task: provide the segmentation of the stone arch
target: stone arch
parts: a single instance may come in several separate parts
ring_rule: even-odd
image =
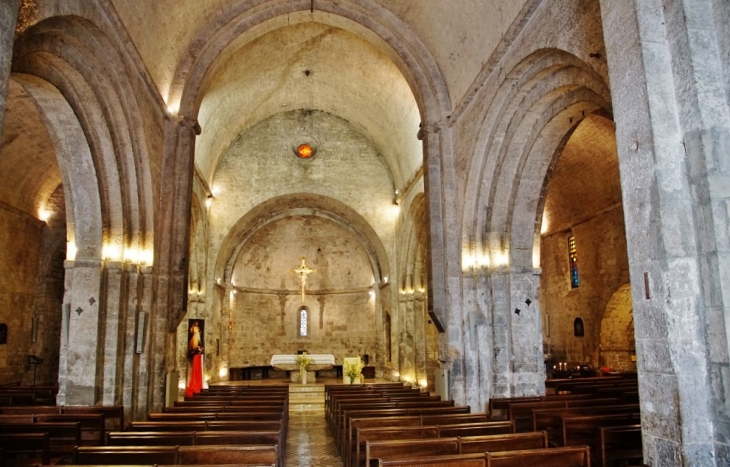
[[[506,75],[494,96],[481,124],[484,130],[480,132],[467,183],[462,240],[468,244],[479,244],[488,251],[510,251],[509,265],[527,269],[533,268],[531,252],[535,235],[539,231],[540,209],[548,170],[571,133],[585,116],[598,111],[610,113],[610,92],[602,77],[580,59],[556,48],[537,51],[526,57]],[[523,221],[526,214],[531,220]]]
[[[151,271],[154,242],[154,199],[150,159],[143,124],[138,81],[134,80],[140,70],[126,60],[110,27],[110,36],[88,20],[74,16],[59,16],[43,20],[24,31],[15,43],[11,78],[24,86],[40,110],[53,141],[64,187],[69,240],[75,244],[76,255],[66,268],[64,305],[77,312],[70,315],[73,322],[67,342],[62,339],[59,363],[59,404],[123,403],[131,412],[147,406],[146,391],[131,391],[147,384],[145,369],[139,377],[125,379],[121,369],[139,359],[132,346],[113,337],[130,330],[139,307],[148,305],[152,295],[140,293],[138,301],[124,301],[119,291],[126,287],[136,292],[142,284],[139,265],[145,265],[145,275]],[[82,374],[73,371],[72,364],[80,364],[95,369]]]
[[[385,8],[371,0],[366,0],[366,5],[349,1],[322,0],[313,5],[310,1],[267,0],[256,8],[251,8],[247,1],[239,0],[214,18],[199,32],[176,70],[167,100],[169,106],[179,102],[178,113],[187,116],[195,115],[201,98],[200,94],[207,74],[224,49],[244,32],[259,28],[259,34],[267,31],[266,23],[287,15],[315,12],[326,13],[317,19],[324,22],[340,20],[336,25],[370,39],[364,32],[374,34],[391,49],[387,55],[395,58],[395,62],[411,85],[424,117],[424,122],[438,122],[448,114],[450,105],[447,88],[434,59],[415,33]]]
[[[426,206],[432,219],[442,219],[444,211],[448,217],[455,210],[444,209],[443,191],[455,185],[453,153],[447,119],[452,107],[445,81],[434,58],[415,32],[384,7],[373,0],[357,1],[322,0],[314,3],[307,0],[264,0],[253,9],[246,0],[238,0],[220,13],[198,32],[175,72],[167,98],[168,110],[185,121],[195,122],[202,97],[202,90],[208,75],[225,48],[244,33],[263,34],[270,27],[276,27],[276,20],[299,14],[323,14],[316,19],[326,23],[331,22],[373,43],[391,57],[410,85],[419,108],[423,122],[425,179],[430,187]],[[448,218],[445,222],[432,222],[428,227],[430,231],[431,252],[428,279],[432,286],[429,290],[446,290],[447,249],[454,248],[454,243],[447,241],[444,224],[450,222]],[[168,170],[181,174],[189,171],[192,164],[194,143],[189,133],[181,138],[168,137],[169,145],[176,153]],[[448,306],[444,292],[434,295],[430,293],[429,308],[446,310]],[[176,244],[174,248],[181,251],[182,245]]]
[[[478,331],[463,333],[464,347],[479,347],[479,352],[466,353],[464,373],[479,378],[479,387],[489,387],[486,397],[497,395],[526,395],[544,391],[544,367],[542,360],[540,309],[538,296],[539,276],[533,275],[533,255],[539,242],[539,231],[547,179],[550,169],[570,135],[585,116],[595,112],[611,113],[610,94],[604,78],[586,63],[574,55],[558,49],[540,49],[516,61],[516,65],[506,73],[488,101],[467,179],[462,227],[462,270],[474,273],[462,281],[465,301],[474,303],[476,312],[463,317]],[[466,396],[469,403],[482,405],[485,395],[470,384]]]
[[[123,250],[151,249],[153,245],[153,195],[146,140],[138,116],[141,112],[130,77],[130,71],[107,36],[91,23],[79,17],[53,17],[30,27],[16,42],[12,69],[14,73],[24,73],[42,78],[58,89],[76,116],[90,152],[91,164],[86,163],[85,170],[94,174],[97,180],[89,180],[80,186],[81,192],[99,192],[102,240],[78,248],[79,256],[102,257],[102,242],[115,244],[121,250],[119,260],[124,259]]]
[[[304,193],[297,193],[273,198],[260,204],[239,219],[226,236],[222,243],[217,257],[214,276],[225,282],[230,281],[233,264],[238,256],[240,250],[249,236],[268,223],[293,215],[301,214],[324,217],[334,222],[343,228],[355,234],[360,240],[371,261],[371,265],[376,282],[381,282],[384,277],[389,277],[389,263],[385,248],[374,230],[361,215],[339,201],[319,195]]]

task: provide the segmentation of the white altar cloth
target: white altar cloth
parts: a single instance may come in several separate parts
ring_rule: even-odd
[[[299,371],[299,365],[296,361],[296,355],[283,355],[273,355],[271,359],[271,366],[280,371]],[[313,371],[331,369],[335,362],[333,354],[307,354],[307,356],[314,361],[308,365],[308,370]]]

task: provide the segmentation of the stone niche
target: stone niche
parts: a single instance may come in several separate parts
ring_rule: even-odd
[[[311,353],[332,353],[340,364],[343,357],[367,354],[374,357],[376,346],[376,309],[373,267],[371,259],[358,236],[345,226],[321,215],[293,215],[269,223],[256,231],[243,246],[234,264],[231,278],[235,288],[231,301],[233,327],[229,332],[229,361],[231,367],[268,364],[272,354],[292,354],[301,349]],[[306,284],[304,301],[302,302],[300,278],[292,270],[300,266],[302,256],[306,257],[306,266],[317,271],[309,275]],[[302,333],[302,309],[306,312],[306,333]]]

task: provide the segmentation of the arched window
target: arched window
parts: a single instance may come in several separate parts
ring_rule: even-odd
[[[574,235],[570,235],[568,238],[568,246],[569,258],[570,272],[571,288],[575,288],[579,287],[579,281],[577,259],[577,249]]]
[[[299,337],[308,337],[308,327],[309,323],[308,316],[308,311],[306,307],[301,307],[298,312],[298,317],[299,327],[298,325],[299,332],[298,330]]]
[[[392,361],[392,352],[391,329],[391,319],[390,314],[386,311],[384,322],[385,339],[386,345],[386,349],[387,361]]]

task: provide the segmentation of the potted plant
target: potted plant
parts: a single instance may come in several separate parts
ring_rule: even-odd
[[[301,353],[303,354],[298,354],[295,358],[295,360],[299,366],[300,370],[300,380],[301,384],[307,384],[307,371],[310,364],[313,363],[313,359],[307,356],[306,352]]]
[[[362,383],[362,371],[364,364],[358,355],[356,360],[345,358],[343,362],[343,372],[345,376],[349,377],[351,384],[358,384]]]

